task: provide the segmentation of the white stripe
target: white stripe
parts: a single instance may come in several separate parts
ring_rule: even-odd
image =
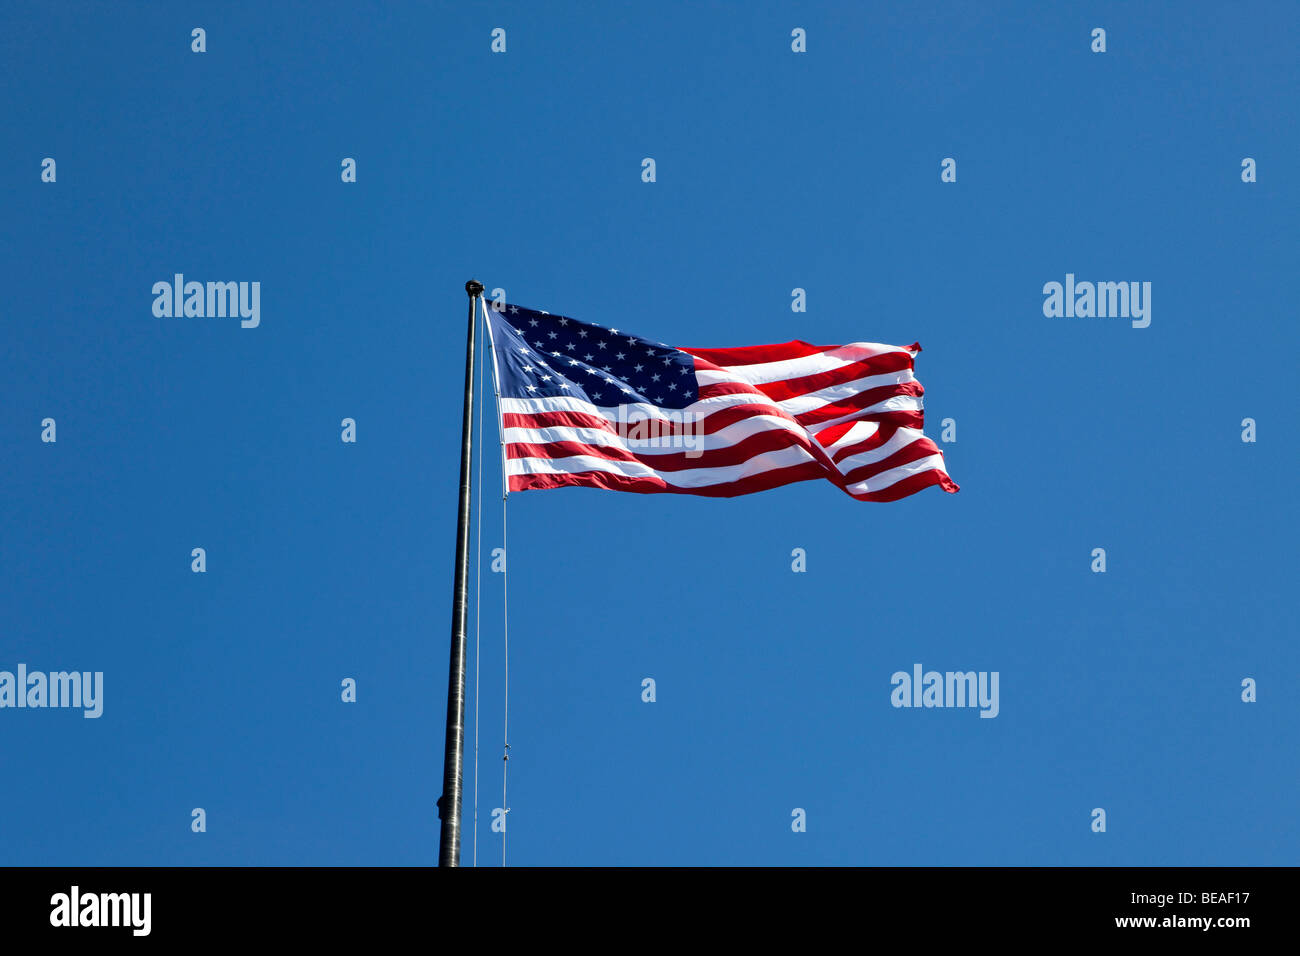
[[[772,399],[781,409],[794,416],[851,398],[862,392],[876,388],[900,385],[915,381],[915,377],[911,368],[899,371],[873,375],[784,399]],[[737,383],[731,371],[700,370],[696,373],[701,385],[726,384]],[[751,384],[746,381],[738,384]]]
[[[877,432],[880,426],[878,422],[860,421],[853,424],[835,441],[829,444],[822,443],[828,454],[832,454],[842,448],[865,440]],[[832,426],[828,425],[817,424],[806,427],[806,430],[810,436],[816,437],[821,431]]]
[[[857,494],[881,491],[912,475],[931,470],[936,470],[946,474],[942,454],[936,454],[888,470],[863,481],[847,485],[845,490]]]
[[[589,456],[573,456],[555,459],[526,458],[510,460],[506,465],[510,475],[540,474],[574,474],[588,472],[601,472],[637,477],[659,478],[671,487],[694,488],[725,484],[772,470],[800,464],[812,460],[812,456],[801,447],[791,447],[758,455],[739,465],[723,466],[660,473],[640,462],[620,462]]]
[[[590,414],[602,414],[601,408],[586,400],[568,396],[549,397],[521,399],[522,398],[502,398],[502,408],[505,413],[528,414],[547,411],[565,411],[584,412]]]
[[[630,416],[634,413],[646,419],[658,422],[679,422],[692,420],[685,415],[704,417],[719,410],[741,404],[764,404],[774,413],[781,412],[779,405],[759,395],[733,394],[713,397],[696,402],[682,410],[664,410],[646,403],[635,403],[624,406],[624,416]],[[604,418],[611,423],[611,428],[617,429],[619,407],[601,407],[576,397],[565,396],[530,399],[501,398],[502,412],[525,415],[559,411],[583,413]],[[894,396],[882,401],[809,427],[813,433],[827,427],[849,421],[855,421],[868,415],[894,411],[923,410],[923,401],[917,396]],[[791,421],[791,431],[798,429],[809,430]]]
[[[779,405],[792,415],[797,415],[831,404],[852,398],[860,393],[874,388],[905,384],[915,380],[911,369],[898,372],[875,375],[832,386],[813,392],[778,401]]]
[[[847,457],[836,464],[841,474],[846,475],[856,468],[882,461],[912,443],[925,437],[920,430],[908,428],[899,428],[892,437],[877,448],[858,453]]]
[[[753,384],[761,384],[798,378],[838,368],[876,355],[893,352],[913,354],[909,349],[877,343],[852,343],[815,354],[757,364],[720,366],[743,381]],[[705,370],[697,370],[698,375]]]
[[[909,396],[895,396],[875,404],[826,421],[817,423],[818,429],[845,422],[859,419],[867,415],[892,411],[922,410],[924,406],[921,398]]]
[[[809,392],[805,392],[787,399],[780,400],[783,406],[797,399],[814,398],[826,399],[821,404],[849,396],[871,388],[881,387],[915,381],[914,373],[910,369],[872,375]],[[717,384],[731,384],[752,385],[752,383],[741,381],[730,371],[698,370],[696,375],[701,386]]]
[[[657,436],[639,421],[617,428],[601,428],[570,426],[551,426],[531,428],[511,427],[505,429],[504,441],[508,443],[542,444],[568,441],[626,450],[637,456],[647,456],[709,450],[730,447],[756,434],[776,430],[784,430],[807,442],[807,434],[798,424],[774,415],[755,415],[733,423],[711,433],[702,433],[703,418],[694,426],[687,425],[684,434],[668,434]]]
[[[620,406],[599,406],[575,396],[549,397],[523,399],[513,398],[501,398],[503,413],[518,414],[536,414],[544,412],[578,412],[603,417],[614,423],[618,421],[621,407],[625,417],[635,416],[666,422],[686,420],[685,416],[704,417],[722,409],[738,405],[763,405],[779,416],[781,410],[777,403],[758,393],[742,393],[715,396],[697,401],[681,409],[666,409],[644,402],[630,403]]]

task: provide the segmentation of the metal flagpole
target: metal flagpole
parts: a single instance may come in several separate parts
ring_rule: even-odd
[[[464,729],[465,723],[467,589],[470,514],[471,460],[477,308],[484,286],[476,280],[469,280],[465,286],[469,299],[466,363],[455,564],[442,796],[437,802],[441,823],[439,857],[439,866],[454,867],[460,865]]]

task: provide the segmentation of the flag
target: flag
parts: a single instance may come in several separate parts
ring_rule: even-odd
[[[826,479],[861,501],[895,501],[934,484],[952,493],[959,489],[945,471],[943,453],[923,433],[923,389],[912,373],[919,344],[904,347],[867,343],[818,347],[802,341],[734,348],[675,348],[622,331],[511,304],[484,303],[494,361],[509,491],[584,486],[643,493],[672,493],[729,497],[812,479]]]

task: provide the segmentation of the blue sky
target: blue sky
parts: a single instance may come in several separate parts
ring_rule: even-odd
[[[436,861],[466,298],[471,276],[523,303],[681,346],[920,341],[929,434],[954,418],[958,441],[943,446],[958,495],[930,489],[896,504],[861,504],[819,481],[728,500],[562,489],[510,498],[510,864],[552,864],[1288,864],[1297,861],[1294,558],[1295,319],[1297,10],[1278,4],[505,4],[6,4],[0,14],[3,323],[0,327],[0,669],[103,671],[105,712],[0,709],[0,863],[69,865],[426,864]],[[479,864],[500,864],[500,838],[486,824],[500,799],[503,684],[500,574],[482,582]],[[1000,713],[890,707],[891,674],[914,666],[1000,673]],[[1044,317],[1042,286],[1070,273],[1080,280],[1152,282],[1152,323]],[[155,318],[151,287],[179,272],[196,281],[260,281],[261,320]],[[484,451],[483,552],[501,544],[498,452],[491,420]],[[190,572],[192,548],[206,548],[207,573]],[[190,52],[192,28],[207,30],[207,53]],[[340,182],[342,158],[357,160],[357,183]],[[357,443],[340,441],[341,419],[356,419]],[[793,288],[807,289],[807,313],[790,311]],[[507,52],[490,52],[492,28],[506,29]],[[1107,52],[1090,52],[1092,28],[1106,29]],[[1257,160],[1258,182],[1242,183],[1242,158]],[[957,182],[939,181],[944,157],[957,160]],[[793,28],[807,30],[807,53],[790,51]],[[791,549],[806,549],[807,572],[791,572]],[[642,158],[656,159],[657,182],[641,182]]]

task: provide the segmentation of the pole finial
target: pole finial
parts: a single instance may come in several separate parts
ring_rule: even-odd
[[[475,297],[481,295],[484,290],[484,286],[476,280],[472,279],[465,284],[465,286],[467,293],[470,297]]]

